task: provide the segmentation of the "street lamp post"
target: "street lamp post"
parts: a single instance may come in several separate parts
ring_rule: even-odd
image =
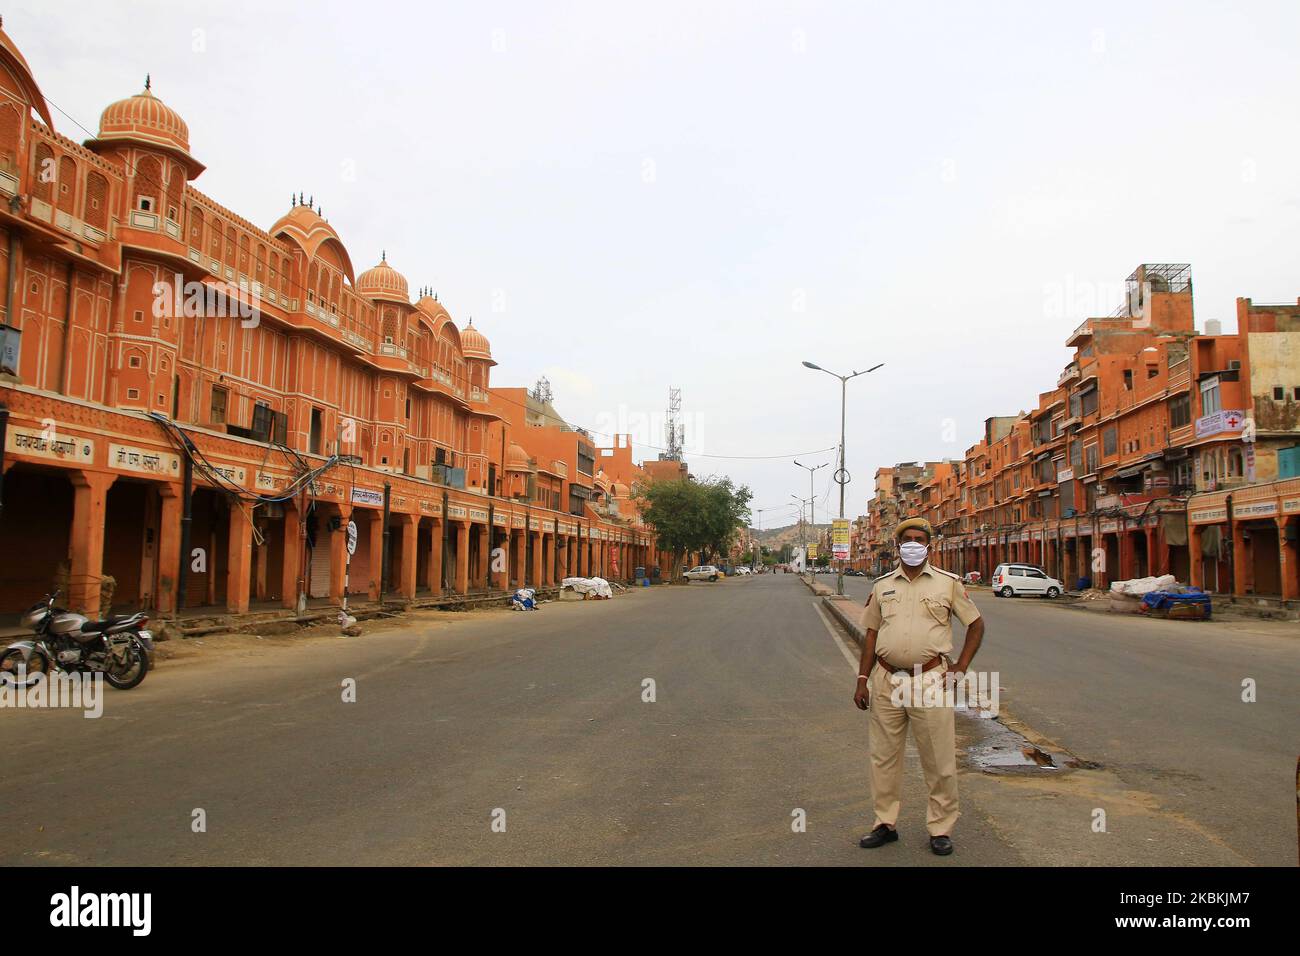
[[[840,485],[839,518],[845,519],[845,486],[850,479],[846,466],[845,450],[847,381],[858,376],[874,371],[885,363],[880,363],[861,372],[855,371],[848,375],[840,375],[825,369],[809,361],[803,361],[802,365],[810,369],[822,371],[840,380],[842,388],[841,423],[841,440],[839,450],[839,465],[833,479]],[[844,595],[843,569],[844,562],[842,558],[838,563],[837,584],[837,595]]]
[[[809,520],[809,526],[815,529],[815,501],[814,478],[815,472],[830,463],[825,463],[815,466],[809,466],[801,464],[796,459],[795,465],[808,471],[810,480],[810,498],[808,499],[810,515]],[[806,567],[808,562],[808,552],[805,544],[805,561]]]
[[[757,557],[758,537],[751,534],[751,568],[758,572],[754,567],[758,562]],[[758,516],[758,529],[760,536],[762,531],[762,514],[764,510],[771,510],[769,509],[756,509]]]

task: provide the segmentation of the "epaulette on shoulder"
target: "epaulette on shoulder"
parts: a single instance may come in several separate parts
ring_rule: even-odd
[[[941,574],[949,577],[960,582],[960,577],[955,573],[942,568],[936,567],[932,565],[933,569]]]

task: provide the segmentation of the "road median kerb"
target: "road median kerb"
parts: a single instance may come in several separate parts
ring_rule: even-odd
[[[800,579],[816,597],[826,597],[835,594],[830,588],[818,582],[811,578],[800,574]]]

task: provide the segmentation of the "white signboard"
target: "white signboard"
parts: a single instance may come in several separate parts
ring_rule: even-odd
[[[92,464],[94,455],[94,444],[93,440],[60,434],[55,426],[47,431],[23,429],[11,426],[8,430],[5,444],[7,452],[82,464]]]
[[[383,503],[383,492],[360,488],[354,488],[352,492],[352,502],[355,503],[382,507]]]
[[[242,488],[246,483],[246,469],[241,466],[211,463],[211,469],[224,477],[226,481]]]
[[[107,463],[112,468],[144,474],[175,478],[181,476],[181,461],[178,455],[165,452],[156,452],[129,446],[110,443]]]
[[[358,530],[356,523],[350,520],[347,526],[347,551],[350,556],[355,554],[357,544]]]
[[[1195,434],[1197,438],[1226,432],[1233,433],[1242,431],[1245,419],[1242,410],[1224,410],[1196,419]]]

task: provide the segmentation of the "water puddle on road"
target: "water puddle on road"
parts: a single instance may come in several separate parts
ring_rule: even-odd
[[[1024,736],[984,713],[971,708],[958,708],[957,715],[964,718],[962,730],[963,736],[974,739],[964,747],[964,760],[967,767],[991,774],[1031,775],[1042,774],[1063,775],[1078,769],[1098,769],[1100,765],[1082,760],[1067,752],[1045,750],[1027,740]]]

